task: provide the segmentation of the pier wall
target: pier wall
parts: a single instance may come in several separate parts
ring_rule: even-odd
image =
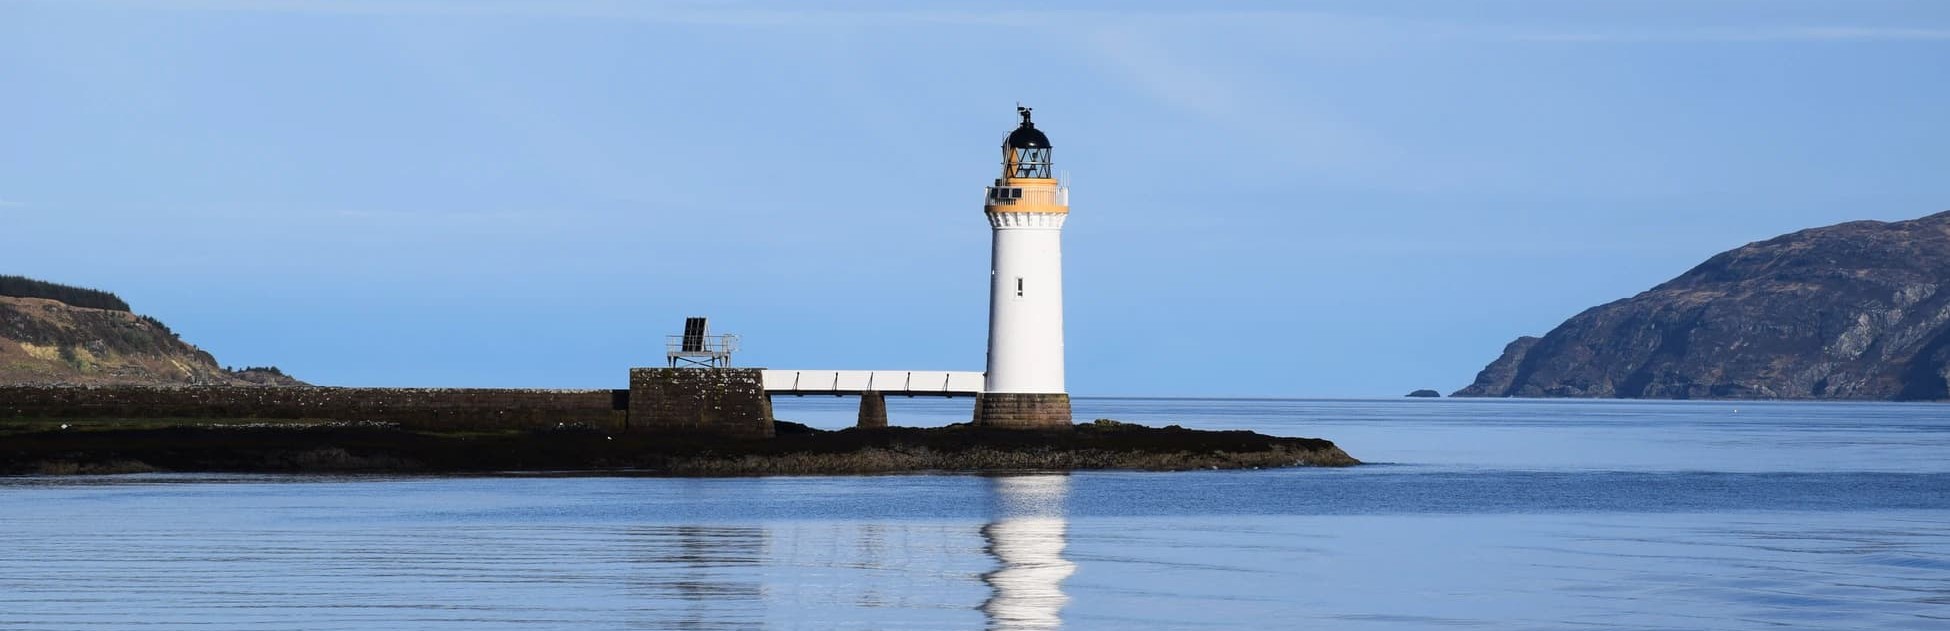
[[[763,371],[759,369],[725,368],[711,369],[634,368],[630,371],[629,424],[633,431],[696,432],[755,438],[771,437],[775,434],[771,403],[764,387]]]
[[[245,386],[0,386],[0,418],[193,419],[296,419],[392,422],[411,429],[496,429],[552,427],[559,423],[581,424],[619,432],[627,427],[629,391],[606,390],[494,389],[470,388],[374,388]]]

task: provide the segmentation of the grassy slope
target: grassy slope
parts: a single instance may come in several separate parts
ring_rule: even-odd
[[[123,310],[78,307],[48,298],[0,297],[0,384],[113,384],[160,385],[211,384],[239,385],[262,384],[294,385],[302,383],[270,370],[231,372],[219,365],[211,355],[183,341],[158,321]]]

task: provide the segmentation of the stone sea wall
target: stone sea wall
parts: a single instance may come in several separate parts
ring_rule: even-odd
[[[302,419],[389,422],[420,429],[494,429],[551,427],[559,423],[577,423],[618,432],[628,428],[629,392],[621,390],[561,390],[539,389],[288,387],[260,386],[0,386],[0,418],[255,419]]]

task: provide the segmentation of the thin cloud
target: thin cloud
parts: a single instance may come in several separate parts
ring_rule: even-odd
[[[1061,28],[1090,28],[1133,18],[1157,18],[1177,24],[1216,27],[1247,25],[1288,29],[1339,46],[1373,46],[1383,41],[1420,40],[1504,40],[1550,43],[1757,42],[1857,42],[1950,40],[1950,28],[1875,26],[1733,26],[1686,29],[1541,31],[1458,22],[1437,22],[1303,11],[1163,10],[1136,8],[1114,11],[1088,10],[989,10],[985,11],[848,8],[798,8],[794,5],[729,7],[699,0],[489,0],[469,2],[418,0],[91,0],[96,4],[120,5],[132,9],[192,11],[397,16],[505,17],[615,20],[696,25],[802,27],[947,25]],[[0,0],[71,4],[81,0]]]
[[[1331,112],[1317,110],[1263,89],[1270,82],[1261,70],[1223,58],[1206,58],[1194,47],[1177,42],[1171,34],[1186,28],[1185,22],[1146,17],[1111,20],[1078,31],[1083,52],[1098,62],[1099,66],[1142,94],[1172,108],[1192,114],[1214,128],[1225,130],[1247,141],[1281,149],[1308,147],[1307,152],[1287,154],[1308,168],[1324,168],[1374,162],[1389,153],[1382,140],[1362,131],[1355,122]],[[1280,26],[1284,31],[1327,30],[1348,26],[1347,21],[1331,16],[1289,14],[1290,22]]]
[[[1725,28],[1661,31],[1586,32],[1517,35],[1518,40],[1542,42],[1590,43],[1722,42],[1726,43],[1815,42],[1950,41],[1950,29],[1871,27],[1774,27],[1770,28]]]
[[[31,2],[69,4],[88,2],[151,10],[398,16],[505,17],[622,20],[665,23],[742,26],[881,26],[927,24],[1029,27],[1093,27],[1123,19],[1146,17],[1199,26],[1251,25],[1298,29],[1309,36],[1348,45],[1363,43],[1370,46],[1381,40],[1503,40],[1576,43],[1713,42],[1950,41],[1950,28],[1871,26],[1733,26],[1690,29],[1535,31],[1465,22],[1437,22],[1288,10],[1162,10],[1138,7],[1116,10],[927,10],[855,8],[800,8],[796,5],[730,7],[702,0],[485,0],[469,2],[422,0],[0,0],[1,4]]]
[[[452,221],[482,223],[487,222],[522,222],[561,218],[569,213],[565,211],[495,210],[396,210],[374,209],[339,209],[323,213],[330,216],[361,221],[422,222],[448,222]]]
[[[680,0],[663,2],[604,0],[509,0],[474,2],[436,2],[424,0],[94,0],[98,4],[120,5],[133,9],[188,11],[393,16],[508,17],[622,20],[667,23],[748,26],[798,26],[843,23],[859,25],[921,23],[1019,25],[1042,13],[1002,11],[891,11],[772,8],[727,8],[712,3]],[[53,3],[58,0],[27,0]]]

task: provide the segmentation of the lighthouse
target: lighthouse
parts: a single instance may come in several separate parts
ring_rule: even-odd
[[[1000,175],[987,189],[984,210],[993,232],[988,350],[983,389],[977,396],[974,421],[978,426],[1033,429],[1071,427],[1071,406],[1065,387],[1060,233],[1068,214],[1068,189],[1052,172],[1050,140],[1033,124],[1030,107],[1017,107],[1022,122],[1003,141]]]

